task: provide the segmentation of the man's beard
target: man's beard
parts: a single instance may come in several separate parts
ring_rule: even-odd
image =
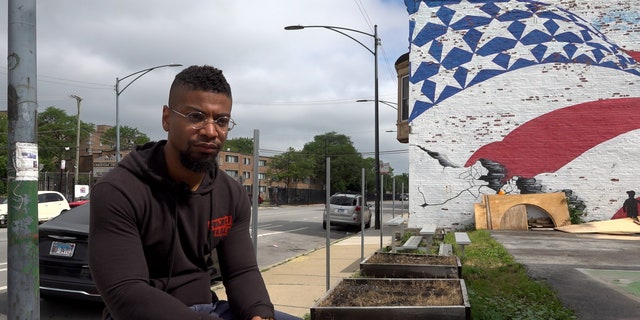
[[[183,166],[187,169],[193,172],[208,172],[216,167],[216,158],[209,158],[195,159],[188,154],[188,152],[180,152],[180,161]]]

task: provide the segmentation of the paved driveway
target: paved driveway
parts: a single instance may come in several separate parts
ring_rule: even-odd
[[[589,234],[573,234],[557,231],[491,231],[492,236],[512,254],[517,262],[525,265],[531,277],[545,281],[555,289],[564,305],[575,310],[580,320],[592,320],[612,319],[623,320],[640,319],[640,236],[620,236]]]

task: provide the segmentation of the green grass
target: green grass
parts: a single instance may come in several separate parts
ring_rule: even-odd
[[[576,319],[574,312],[561,304],[553,290],[543,282],[532,279],[528,276],[523,266],[515,262],[512,256],[499,243],[492,239],[489,232],[484,230],[467,232],[473,243],[465,247],[465,256],[461,257],[463,278],[467,287],[471,308],[472,320],[499,320],[503,319],[518,320],[541,320],[546,319],[563,320]],[[443,242],[454,244],[454,253],[459,254],[459,249],[455,244],[453,233],[448,233]]]

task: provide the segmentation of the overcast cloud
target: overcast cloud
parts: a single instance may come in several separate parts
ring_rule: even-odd
[[[76,115],[76,105],[70,94],[82,96],[81,119],[88,123],[115,125],[115,80],[137,71],[159,65],[178,62],[184,66],[210,64],[223,70],[232,87],[234,97],[233,116],[238,124],[229,137],[253,137],[254,128],[259,130],[261,155],[271,156],[290,147],[299,150],[316,135],[332,131],[349,136],[358,150],[366,157],[374,157],[374,102],[355,103],[359,99],[374,99],[373,55],[353,40],[329,30],[317,28],[285,32],[286,25],[332,25],[373,33],[373,25],[377,23],[382,45],[379,49],[379,99],[396,102],[397,84],[394,61],[408,50],[408,16],[403,1],[361,0],[285,0],[257,1],[187,0],[123,1],[54,0],[37,2],[38,111],[42,111],[51,105],[61,108],[71,115]],[[120,124],[137,128],[154,140],[166,138],[161,126],[161,107],[166,104],[170,82],[183,67],[157,69],[137,80],[120,95]],[[396,110],[380,103],[380,159],[391,164],[397,174],[408,172],[408,145],[397,143],[395,130]],[[7,61],[5,57],[0,68],[0,109],[6,109]],[[0,49],[7,55],[7,13],[0,17]],[[355,37],[373,50],[373,37],[351,33]]]

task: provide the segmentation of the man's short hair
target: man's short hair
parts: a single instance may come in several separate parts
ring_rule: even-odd
[[[188,67],[176,75],[170,89],[170,95],[173,90],[178,87],[182,87],[192,90],[211,92],[223,94],[232,99],[231,89],[229,84],[223,74],[221,70],[211,66],[206,65],[200,66],[194,65],[189,67]]]

